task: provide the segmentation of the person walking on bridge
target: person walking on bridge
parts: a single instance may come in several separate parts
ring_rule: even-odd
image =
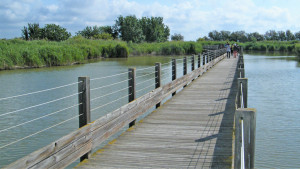
[[[237,56],[238,51],[238,47],[237,44],[234,44],[233,50],[234,52],[234,58],[238,57]]]
[[[229,43],[227,41],[227,44],[225,45],[227,53],[227,58],[230,58],[231,48]]]

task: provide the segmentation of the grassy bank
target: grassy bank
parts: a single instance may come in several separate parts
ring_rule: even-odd
[[[128,43],[129,51],[131,55],[143,55],[147,54],[158,55],[187,55],[194,54],[202,52],[202,44],[194,42],[174,41],[169,41],[171,42],[153,43],[138,43],[140,44],[134,43]]]
[[[82,63],[86,60],[102,57],[127,57],[130,55],[145,55],[149,54],[156,55],[186,55],[202,52],[202,44],[194,42],[188,42],[176,41],[160,43],[127,43],[123,41],[113,40],[108,41],[106,40],[90,40],[80,37],[74,37],[65,41],[59,42],[40,40],[30,41],[26,41],[18,39],[8,40],[0,40],[0,69],[12,69],[20,67],[38,67],[51,66],[68,65],[76,63]]]
[[[17,39],[11,40],[0,40],[0,69],[12,69],[18,67],[39,67],[48,66],[69,65],[75,63],[80,63],[88,59],[92,59],[102,57],[127,57],[129,53],[128,52],[128,48],[126,42],[116,41],[88,40],[80,37],[75,37],[62,42],[55,42],[42,40],[30,41],[26,41]]]
[[[264,41],[260,42],[251,42],[241,43],[241,44],[245,50],[262,51],[273,51],[290,52],[294,52],[296,51],[296,47],[298,43],[298,41],[286,41],[282,42],[278,41]]]
[[[8,40],[0,40],[0,69],[12,69],[20,67],[38,67],[51,66],[68,65],[76,63],[82,63],[87,60],[102,57],[127,57],[131,55],[188,55],[202,53],[202,46],[207,45],[212,45],[225,44],[225,41],[202,41],[194,42],[174,41],[158,43],[127,43],[123,41],[115,40],[90,40],[77,36],[61,42],[46,41],[44,40],[26,41],[18,39]],[[260,51],[272,51],[295,52],[300,58],[300,44],[298,41],[284,42],[264,41],[262,42],[255,42],[239,43],[239,45],[243,46],[245,50]],[[231,45],[236,42],[230,42]]]

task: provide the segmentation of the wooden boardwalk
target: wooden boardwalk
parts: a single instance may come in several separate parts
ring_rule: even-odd
[[[166,103],[139,123],[138,123],[102,149],[93,154],[89,159],[82,162],[75,168],[81,168],[85,169],[90,168],[231,168],[232,162],[233,121],[235,109],[235,96],[237,88],[236,75],[237,59],[232,58],[230,59],[224,59],[203,75],[195,80]]]

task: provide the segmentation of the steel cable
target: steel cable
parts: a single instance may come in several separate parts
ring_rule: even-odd
[[[125,72],[113,75],[102,77],[90,79],[90,81],[98,80],[103,79],[109,78],[112,77],[119,76],[125,74],[127,74],[131,71],[126,71],[128,72]]]
[[[131,80],[132,79],[129,79],[125,80],[111,84],[99,87],[91,89],[89,90],[91,91],[100,89],[113,86],[113,85],[120,84],[127,81]]]
[[[98,109],[108,105],[115,102],[120,100],[131,95],[132,94],[128,94],[128,95],[122,97],[118,99],[105,104],[97,107],[93,109],[91,109],[91,112]]]
[[[22,111],[34,108],[39,107],[43,105],[49,104],[55,102],[59,101],[60,100],[61,100],[77,95],[81,94],[83,92],[79,92],[81,93],[78,93],[67,96],[57,99],[43,103],[36,105],[21,109],[10,112],[5,113],[0,115],[0,117],[11,114]]]
[[[80,105],[83,103],[79,104],[78,104],[65,108],[55,112],[42,116],[26,122],[22,123],[19,124],[5,129],[0,130],[0,133],[14,128],[24,125],[28,123],[30,123],[37,120],[41,119],[45,117],[47,117],[51,115],[57,114],[58,113],[69,109]]]
[[[37,132],[22,138],[17,140],[5,145],[1,146],[0,149],[2,149],[6,147],[21,141],[33,136],[45,131],[57,126],[62,124],[75,118],[77,118],[81,116],[82,115],[84,114],[81,114],[76,116],[61,122],[47,128],[39,131]]]
[[[69,86],[71,86],[77,84],[82,83],[82,81],[78,82],[72,83],[69,84],[56,87],[43,90],[33,92],[25,94],[18,95],[4,98],[0,98],[0,101],[10,99],[19,97],[26,96],[30,95],[44,92],[53,90],[66,87]]]
[[[152,72],[150,73],[136,77],[136,79],[150,75],[155,73],[156,72]]]
[[[144,83],[155,79],[156,78],[158,77],[153,77],[155,78],[151,78],[149,79],[136,84],[136,86],[137,86]]]
[[[119,92],[130,88],[131,86],[124,88],[114,92],[109,93],[105,95],[104,95],[91,99],[91,102],[98,99],[111,95]]]

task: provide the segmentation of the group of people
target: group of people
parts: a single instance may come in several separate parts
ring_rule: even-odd
[[[239,50],[239,46],[237,44],[233,44],[231,46],[227,41],[227,44],[225,46],[227,53],[227,58],[231,58],[230,57],[233,53],[234,58],[236,58],[238,54]]]

